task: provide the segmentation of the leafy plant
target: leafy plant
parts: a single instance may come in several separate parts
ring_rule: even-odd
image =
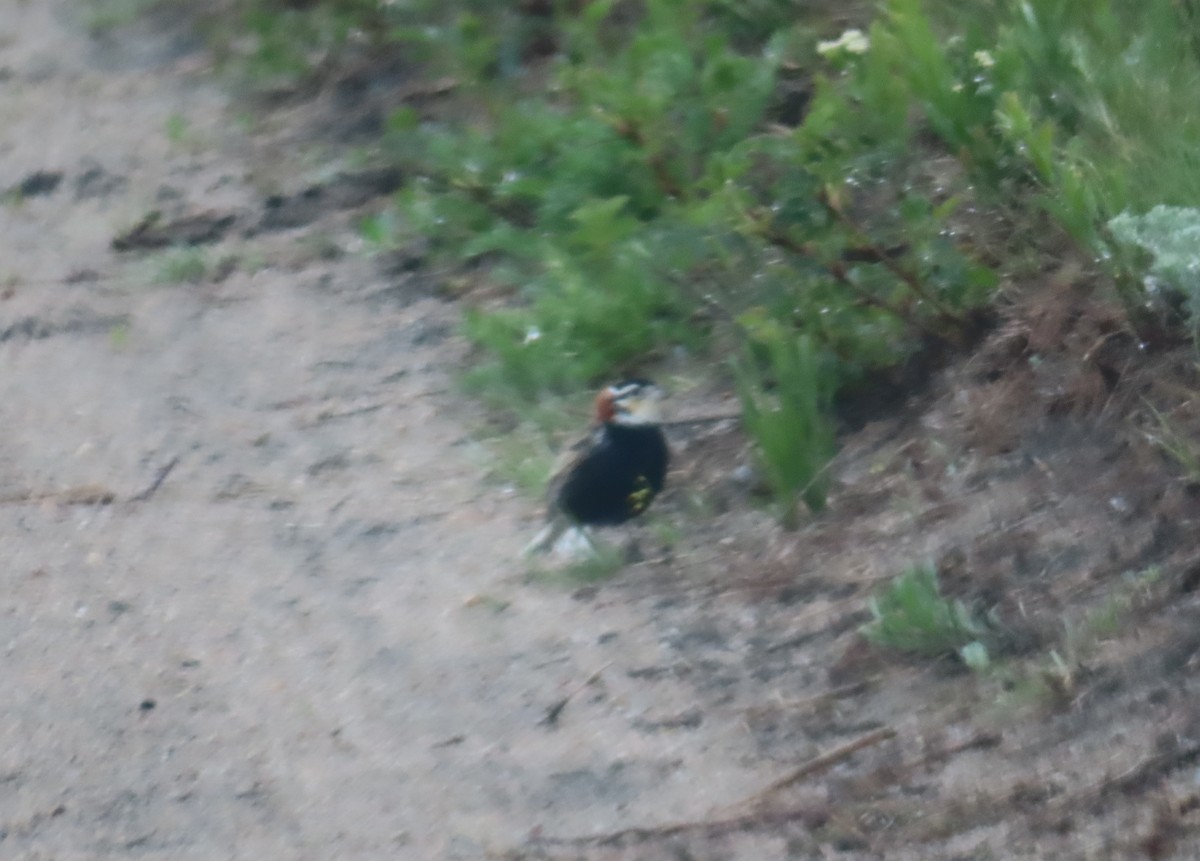
[[[513,302],[469,311],[466,332],[494,358],[471,374],[479,389],[527,403],[547,393],[567,391],[634,365],[674,344],[702,348],[708,331],[753,307],[815,339],[830,366],[830,391],[901,360],[929,336],[956,341],[968,323],[964,311],[986,300],[995,278],[948,240],[944,226],[959,200],[934,205],[916,189],[864,212],[858,189],[904,171],[905,94],[894,91],[890,66],[856,78],[847,88],[821,82],[805,121],[791,131],[766,125],[786,58],[813,50],[795,31],[781,26],[748,51],[715,24],[726,12],[671,0],[651,0],[633,24],[618,23],[614,3],[590,3],[586,14],[556,19],[564,54],[547,72],[551,85],[532,95],[510,94],[504,110],[487,109],[487,121],[470,128],[422,121],[410,110],[399,111],[392,122],[392,151],[418,178],[400,197],[396,230],[433,237],[445,259],[487,261],[479,276],[512,294]],[[718,319],[695,313],[700,292],[724,309]]]
[[[326,65],[353,40],[379,42],[385,38],[389,18],[387,6],[374,0],[328,0],[304,5],[275,0],[243,0],[237,5],[240,31],[252,39],[253,48],[244,59],[244,69],[250,80],[261,86],[270,86],[304,76],[319,66]]]
[[[935,569],[927,565],[917,565],[907,569],[871,599],[869,605],[873,619],[860,629],[863,636],[876,646],[926,657],[936,657],[954,654],[974,669],[983,669],[989,662],[987,626],[980,622],[961,601],[945,599],[941,594]]]
[[[1105,224],[1121,211],[1146,211],[1157,205],[1200,206],[1200,173],[1194,143],[1200,133],[1200,115],[1188,97],[1200,86],[1200,55],[1197,51],[1194,6],[1161,0],[1146,3],[1060,0],[1032,0],[1019,4],[972,4],[968,18],[956,7],[952,18],[942,8],[915,0],[891,0],[886,14],[871,30],[872,57],[858,60],[857,75],[878,90],[885,71],[907,82],[929,126],[985,185],[1021,205],[1024,188],[1038,188],[1035,199],[1086,251],[1109,263],[1119,293],[1136,321],[1145,297],[1134,266],[1109,245]]]
[[[382,247],[427,237],[435,257],[493,298],[469,304],[464,330],[481,352],[468,380],[496,403],[526,415],[534,403],[650,362],[681,346],[699,353],[746,333],[753,347],[738,363],[737,377],[750,429],[786,520],[793,520],[799,500],[820,507],[824,464],[832,450],[827,415],[832,398],[932,343],[967,344],[977,309],[992,299],[997,276],[977,260],[956,216],[961,207],[1039,205],[1086,250],[1109,264],[1130,309],[1144,300],[1139,267],[1195,297],[1186,245],[1171,238],[1190,229],[1184,216],[1200,203],[1200,113],[1191,105],[1200,77],[1192,4],[1161,0],[1035,0],[1009,5],[976,0],[954,11],[918,0],[889,0],[874,22],[836,34],[820,10],[798,18],[788,0],[558,4],[353,0],[235,0],[224,24],[232,51],[246,53],[260,83],[331,69],[345,56],[402,56],[429,75],[454,75],[454,105],[445,110],[406,105],[391,116],[384,153],[410,176],[393,209],[363,223],[364,234]],[[948,151],[966,170],[931,179],[924,172],[930,157]],[[816,439],[799,460],[787,438]],[[1158,203],[1178,208],[1157,224]]]
[[[1154,291],[1168,294],[1175,293],[1184,297],[1194,336],[1200,329],[1200,209],[1193,207],[1174,207],[1159,205],[1142,215],[1124,212],[1109,221],[1106,226],[1117,243],[1144,252],[1149,258],[1148,269]]]
[[[867,67],[877,75],[891,73],[905,82],[908,98],[919,106],[923,119],[948,147],[978,173],[995,180],[1010,164],[1000,140],[991,131],[999,91],[992,81],[998,71],[994,56],[968,40],[946,41],[937,36],[920,0],[890,0],[886,16],[872,28],[871,39],[875,61]]]
[[[798,503],[802,500],[813,512],[824,508],[829,479],[827,467],[835,452],[835,438],[828,412],[832,391],[828,369],[823,367],[811,337],[788,332],[772,320],[746,318],[750,347],[745,358],[734,365],[746,431],[754,442],[758,462],[774,494],[784,526],[795,527],[798,516]]]
[[[526,288],[530,298],[529,304],[488,313],[474,309],[466,314],[467,334],[496,357],[497,363],[481,365],[469,374],[468,383],[492,397],[508,398],[510,404],[527,403],[546,393],[580,391],[589,383],[642,356],[662,342],[690,343],[697,337],[684,324],[685,308],[673,286],[646,265],[633,245],[618,249],[610,260],[597,258],[589,268],[586,260],[560,253],[547,260],[554,269],[533,278]]]

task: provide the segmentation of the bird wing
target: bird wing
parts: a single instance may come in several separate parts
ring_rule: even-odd
[[[570,474],[589,452],[603,441],[603,426],[597,425],[590,429],[588,433],[578,438],[561,452],[552,468],[547,486],[546,497],[548,519],[553,517],[558,510],[557,502],[564,483]]]
[[[546,492],[546,524],[522,552],[525,557],[549,551],[565,531],[574,525],[558,505],[559,496],[566,481],[572,472],[603,438],[603,426],[597,425],[564,449],[557,459],[551,471]]]

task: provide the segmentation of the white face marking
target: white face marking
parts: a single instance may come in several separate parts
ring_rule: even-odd
[[[615,401],[620,401],[621,399],[644,390],[648,392],[651,387],[644,386],[639,383],[630,383],[622,385],[616,385],[610,386],[608,390]]]
[[[624,425],[640,425],[657,423],[659,419],[658,401],[661,397],[661,391],[657,386],[638,383],[630,383],[625,385],[611,386],[608,390],[613,399],[615,412],[614,422]]]

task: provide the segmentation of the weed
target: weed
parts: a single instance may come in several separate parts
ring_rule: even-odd
[[[1095,658],[1104,641],[1119,636],[1128,625],[1132,614],[1151,599],[1153,587],[1162,579],[1162,570],[1153,566],[1140,571],[1127,572],[1102,601],[1079,616],[1065,620],[1057,646],[1030,660],[1015,664],[993,667],[993,677],[1000,682],[1003,691],[999,704],[1004,710],[1024,711],[1047,709],[1062,710],[1074,702],[1088,673],[1086,665]]]
[[[165,125],[165,130],[168,140],[177,145],[184,143],[190,134],[190,123],[186,117],[177,113],[173,113],[167,119]]]
[[[1048,653],[1033,660],[1015,664],[994,664],[988,676],[999,685],[998,695],[992,710],[993,716],[1002,720],[1045,711],[1061,711],[1067,708],[1077,695],[1078,667],[1072,667],[1057,650],[1051,649]]]
[[[554,569],[532,568],[526,573],[529,579],[540,582],[559,585],[568,588],[575,588],[581,585],[594,583],[611,578],[626,565],[626,557],[623,550],[598,540],[576,558],[572,560],[563,567]]]
[[[1190,438],[1175,426],[1170,418],[1147,403],[1148,407],[1153,415],[1157,425],[1156,432],[1146,434],[1149,440],[1160,448],[1178,464],[1183,471],[1185,479],[1192,484],[1200,484],[1200,444]]]
[[[209,275],[209,264],[207,256],[202,250],[193,248],[181,248],[164,251],[154,259],[154,267],[153,282],[162,284],[199,283]]]
[[[92,0],[86,7],[85,23],[90,33],[96,34],[129,24],[148,12],[166,4],[167,0]]]
[[[626,562],[624,550],[597,542],[594,552],[577,561],[573,562],[562,572],[567,580],[579,583],[592,583],[610,578],[623,568]]]
[[[491,439],[486,443],[491,455],[491,471],[497,477],[507,482],[511,481],[517,489],[531,496],[537,496],[543,491],[555,461],[556,456],[546,436],[536,428],[528,426]]]
[[[1083,5],[1057,0],[1032,0],[998,16],[979,30],[981,38],[994,41],[997,91],[1003,93],[997,118],[1013,152],[1026,162],[1044,190],[1038,201],[1088,250],[1109,263],[1124,301],[1137,318],[1138,307],[1144,300],[1142,285],[1129,277],[1129,262],[1108,240],[1104,225],[1120,213],[1146,213],[1145,222],[1137,223],[1135,216],[1122,216],[1109,226],[1116,232],[1152,231],[1156,258],[1167,235],[1156,230],[1170,221],[1183,228],[1184,212],[1153,211],[1157,206],[1194,207],[1200,204],[1200,182],[1194,143],[1200,131],[1200,115],[1187,95],[1200,86],[1200,54],[1196,50],[1194,4],[1155,0],[1141,5],[1087,0]]]
[[[109,333],[109,343],[111,348],[115,351],[122,351],[128,347],[130,338],[130,332],[128,323],[119,323],[110,328]]]
[[[827,466],[834,453],[835,443],[832,424],[827,413],[832,391],[828,369],[823,367],[811,337],[785,332],[775,321],[747,318],[750,342],[749,355],[735,365],[746,430],[755,443],[760,467],[776,498],[782,523],[791,529],[797,525],[798,503],[801,499],[814,512],[824,507],[828,481]],[[765,355],[761,366],[754,355],[755,347]]]
[[[1135,609],[1146,602],[1149,590],[1162,578],[1162,570],[1155,565],[1143,570],[1127,572],[1106,598],[1076,621],[1066,621],[1062,640],[1064,656],[1070,664],[1077,665],[1092,655],[1101,641],[1119,634]]]
[[[666,548],[671,548],[678,544],[685,535],[678,525],[652,512],[646,525],[656,544]]]
[[[488,611],[494,615],[498,615],[506,611],[511,605],[511,601],[488,594],[484,593],[478,593],[469,597],[464,603],[464,607],[469,608],[477,608]]]
[[[989,628],[973,615],[961,601],[950,601],[941,595],[936,572],[932,566],[912,566],[895,578],[869,602],[873,619],[860,629],[863,636],[875,646],[926,657],[937,657],[956,654],[966,664],[974,669],[985,669],[989,663],[989,654],[986,642],[989,638]]]

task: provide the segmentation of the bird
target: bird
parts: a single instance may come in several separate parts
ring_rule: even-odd
[[[595,399],[595,429],[583,442],[569,450],[565,466],[556,471],[549,484],[547,524],[526,548],[525,555],[550,550],[567,529],[578,528],[595,550],[588,528],[620,525],[644,513],[663,488],[669,463],[669,449],[660,421],[659,408],[662,392],[652,381],[633,377],[602,388]]]

